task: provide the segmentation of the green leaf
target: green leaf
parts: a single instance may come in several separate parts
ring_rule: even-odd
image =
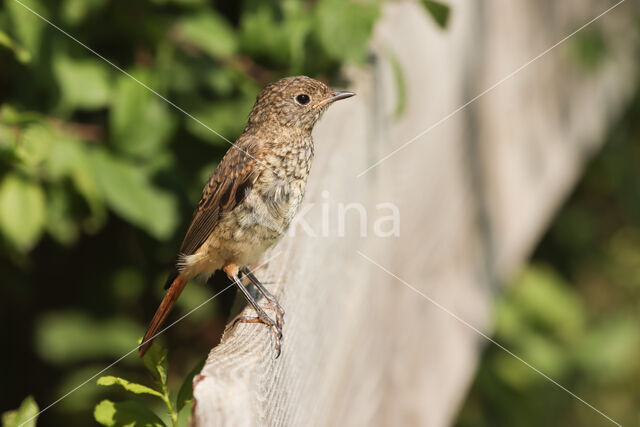
[[[193,379],[202,369],[207,358],[203,358],[201,361],[196,364],[192,370],[188,373],[183,382],[179,390],[177,397],[176,405],[177,411],[180,411],[185,405],[190,404],[193,400]]]
[[[640,356],[640,329],[637,318],[629,315],[610,316],[599,322],[589,333],[576,352],[577,360],[580,365],[591,377],[601,381],[610,383],[621,382],[636,375]]]
[[[157,380],[162,384],[166,384],[167,382],[168,363],[167,356],[167,350],[154,342],[142,358],[143,363],[147,369],[153,376]]]
[[[15,56],[18,61],[24,63],[28,63],[31,59],[31,55],[27,50],[23,48],[6,33],[0,30],[0,46],[4,46],[13,51]]]
[[[241,132],[246,122],[246,119],[255,100],[255,99],[247,97],[239,97],[232,99],[228,99],[218,102],[206,102],[194,107],[195,116],[210,128],[210,129],[195,121],[190,120],[185,123],[187,130],[195,136],[199,138],[225,147],[229,145],[228,141],[220,137],[231,138]],[[216,130],[217,134],[213,132],[209,129]]]
[[[394,77],[397,96],[396,107],[394,113],[394,117],[398,118],[402,116],[406,108],[407,100],[407,91],[405,75],[401,65],[396,55],[391,51],[386,51],[385,53],[390,63]]]
[[[574,342],[579,339],[584,330],[584,325],[586,318],[583,305],[574,290],[550,267],[535,264],[528,267],[523,271],[510,291],[509,297],[517,312],[530,322],[545,328],[546,332],[550,333],[566,342]]]
[[[61,186],[58,185],[51,188],[48,193],[47,214],[46,228],[50,235],[62,244],[69,245],[75,242],[79,235],[79,228],[74,220],[74,216],[71,207],[70,193]]]
[[[131,350],[135,345],[137,338],[143,331],[140,325],[128,319],[121,317],[114,317],[104,320],[96,320],[89,317],[85,314],[73,311],[60,311],[39,316],[35,327],[36,350],[41,358],[53,364],[59,364],[72,363],[94,357],[118,357]]]
[[[359,63],[363,63],[367,56],[370,36],[375,22],[379,15],[379,5],[375,2],[371,2],[347,0],[323,0],[317,3],[316,14],[316,35],[325,51],[336,60]]]
[[[607,56],[608,51],[607,40],[603,31],[596,28],[590,28],[576,34],[571,40],[571,48],[574,55],[588,70],[593,71],[597,70],[600,65],[602,65]]]
[[[23,163],[28,167],[33,168],[47,159],[52,148],[55,143],[56,137],[50,127],[40,123],[35,123],[27,126],[22,134],[19,144],[17,148],[17,153],[20,157]]]
[[[215,58],[223,58],[231,56],[236,52],[237,46],[237,42],[235,32],[228,22],[221,16],[211,10],[206,10],[181,19],[177,24],[177,29],[182,38],[186,41],[198,47],[208,54]]]
[[[39,410],[38,406],[32,396],[27,396],[23,401],[18,409],[5,412],[2,415],[2,427],[35,427]]]
[[[119,150],[130,155],[145,157],[151,157],[161,149],[172,138],[176,125],[176,115],[170,112],[168,104],[129,77],[123,75],[118,78],[115,90],[114,100],[110,113],[110,127],[113,135],[112,140]],[[147,82],[151,80],[150,73],[132,70],[131,74],[141,81]]]
[[[139,426],[164,427],[165,425],[159,417],[141,404],[133,401],[117,402],[113,402],[109,400],[103,400],[94,408],[94,417],[97,422],[102,425],[112,427],[130,427]]]
[[[200,6],[206,4],[207,0],[152,0],[152,2],[158,4],[162,5],[169,4],[174,4],[187,7]]]
[[[92,165],[89,150],[84,142],[64,137],[58,137],[47,159],[47,169],[52,180],[58,181],[65,177],[69,177],[79,195],[83,197],[91,210],[92,218],[83,224],[88,232],[94,232],[102,226],[106,218],[106,210],[104,196],[99,188],[95,172]],[[95,148],[96,151],[104,151],[104,148]]]
[[[61,8],[61,14],[64,20],[71,25],[75,25],[80,23],[87,18],[90,14],[94,13],[100,9],[106,4],[106,0],[65,0]]]
[[[14,174],[8,174],[0,185],[0,229],[7,238],[18,248],[23,251],[31,249],[39,239],[44,229],[46,214],[46,205],[44,193],[41,187]]]
[[[16,165],[21,163],[21,160],[17,152],[17,144],[14,131],[11,126],[7,126],[1,123],[0,124],[0,164],[4,165],[8,165],[12,164]]]
[[[301,70],[302,65],[306,51],[305,43],[313,25],[312,17],[303,3],[297,1],[277,2],[278,8],[267,2],[258,3],[244,12],[241,17],[240,42],[242,51],[260,59],[264,58],[273,63],[289,66],[294,70]]]
[[[37,57],[39,54],[44,31],[47,24],[39,17],[27,9],[22,5],[15,1],[5,2],[4,6],[8,12],[9,17],[15,31],[15,35],[22,45],[28,52],[31,57]],[[47,18],[49,15],[43,6],[41,0],[32,0],[24,4],[37,13]]]
[[[422,4],[435,21],[439,27],[443,29],[447,27],[450,15],[450,7],[446,4],[438,1],[430,0],[422,0]]]
[[[82,59],[78,60],[69,58],[63,55],[58,55],[54,57],[53,64],[54,71],[60,88],[61,96],[61,108],[68,110],[79,109],[92,110],[101,108],[106,106],[109,102],[111,89],[110,84],[110,74],[107,65],[96,59]]]
[[[133,163],[115,157],[103,151],[95,151],[91,160],[98,183],[107,202],[111,209],[124,218],[159,239],[164,239],[171,235],[177,223],[176,201],[173,195],[152,185],[148,177],[142,169]]]
[[[126,390],[136,394],[148,394],[156,396],[163,398],[163,395],[159,392],[151,388],[144,385],[139,384],[130,382],[122,378],[117,377],[113,376],[102,376],[97,380],[97,384],[104,386],[119,385]]]

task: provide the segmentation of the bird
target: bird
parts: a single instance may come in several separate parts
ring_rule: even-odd
[[[238,317],[232,326],[240,322],[266,324],[273,332],[276,357],[280,355],[284,312],[276,299],[250,270],[250,265],[256,262],[265,251],[276,243],[285,233],[302,203],[314,153],[312,130],[317,122],[332,103],[354,96],[354,92],[333,90],[324,83],[306,76],[291,76],[268,84],[260,92],[249,115],[245,129],[228,150],[207,181],[180,248],[175,265],[165,284],[166,293],[155,313],[139,346],[140,358],[147,351],[177,299],[189,281],[197,276],[207,278],[217,270],[222,270],[252,306],[257,315]],[[267,302],[262,308],[243,284],[243,276],[247,277]],[[272,309],[275,319],[266,314],[265,309]]]

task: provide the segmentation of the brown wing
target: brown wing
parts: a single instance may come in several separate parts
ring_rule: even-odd
[[[255,165],[256,161],[253,156],[247,153],[251,146],[241,149],[233,147],[227,152],[218,166],[212,174],[204,188],[201,198],[195,210],[189,227],[180,249],[180,255],[190,255],[196,252],[208,238],[215,228],[222,214],[232,210],[244,199],[253,186],[258,176]],[[169,288],[179,272],[176,266],[169,276],[165,285],[165,289]]]
[[[257,177],[254,159],[243,151],[234,147],[227,154],[210,177],[203,191],[202,196],[193,215],[191,223],[179,251],[183,255],[189,255],[195,253],[206,240],[215,228],[221,215],[226,212],[233,210],[246,196],[251,189]]]

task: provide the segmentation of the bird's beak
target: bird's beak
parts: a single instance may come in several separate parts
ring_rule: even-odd
[[[327,97],[319,102],[314,106],[315,108],[323,106],[334,102],[340,100],[348,98],[357,95],[353,92],[347,91],[334,91]]]

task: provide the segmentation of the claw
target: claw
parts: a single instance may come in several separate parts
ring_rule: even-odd
[[[246,316],[240,317],[234,320],[232,327],[235,327],[239,322],[248,323],[262,323],[268,326],[274,335],[274,342],[276,353],[276,358],[280,356],[281,345],[280,341],[283,336],[282,330],[283,324],[284,311],[277,301],[264,286],[247,267],[243,267],[240,271],[242,274],[246,274],[249,279],[258,289],[265,298],[267,302],[264,307],[261,307],[244,286],[238,275],[237,265],[230,264],[225,267],[225,271],[229,277],[233,281],[254,309],[257,315],[256,317]],[[273,310],[275,315],[275,321],[265,313],[264,308],[269,308]]]
[[[266,302],[268,303],[261,306],[266,309],[272,309],[275,315],[275,320],[277,327],[281,330],[283,329],[284,319],[284,311],[278,303],[274,300]]]
[[[281,350],[281,340],[283,336],[282,330],[280,326],[269,317],[263,318],[260,316],[242,316],[235,319],[232,324],[231,328],[233,328],[239,323],[262,323],[268,326],[272,332],[274,337],[274,345],[276,352],[275,358],[279,357]]]

